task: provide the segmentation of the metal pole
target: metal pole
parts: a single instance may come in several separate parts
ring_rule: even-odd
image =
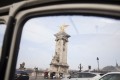
[[[78,67],[79,68],[79,72],[83,71],[82,70],[82,67],[80,63]]]
[[[36,77],[35,75],[35,80],[37,79],[37,76],[38,68],[35,67]]]
[[[98,69],[99,72],[99,58],[97,57]]]

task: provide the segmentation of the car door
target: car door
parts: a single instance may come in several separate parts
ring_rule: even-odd
[[[76,73],[72,74],[71,75],[69,78],[71,80],[78,80],[78,74]]]
[[[58,1],[50,0],[46,1],[36,0],[25,0],[27,1],[16,2],[18,3],[11,4],[4,6],[0,7],[0,21],[1,23],[5,22],[6,26],[7,26],[6,29],[4,38],[2,46],[1,58],[0,63],[0,80],[12,80],[14,77],[15,70],[16,66],[19,49],[21,36],[22,32],[23,26],[27,20],[33,17],[40,16],[57,15],[66,14],[80,14],[89,15],[106,16],[112,18],[120,18],[120,5],[119,7],[118,3],[113,2],[103,2],[97,3],[97,1],[95,2],[90,2],[78,1],[80,2],[72,1]]]

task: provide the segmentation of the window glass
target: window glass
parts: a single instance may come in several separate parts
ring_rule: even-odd
[[[91,78],[96,76],[97,75],[93,74],[88,73],[87,76],[87,77]]]
[[[70,75],[72,76],[69,77],[74,78],[78,78],[79,77],[77,73],[75,74],[76,73]]]
[[[87,73],[79,73],[79,78],[91,78],[97,75],[94,74],[88,73]]]
[[[6,25],[4,24],[0,24],[0,59],[1,57],[1,51],[3,50],[1,50],[3,42],[4,35],[5,33]]]
[[[60,16],[50,16],[33,18],[27,21],[24,26],[21,40],[19,53],[17,62],[16,71],[21,70],[26,72],[29,74],[29,78],[34,80],[34,79],[38,78],[39,79],[44,78],[48,78],[59,77],[71,73],[80,71],[84,72],[91,72],[89,71],[96,72],[105,73],[107,72],[120,70],[120,65],[119,67],[120,61],[120,32],[120,20],[109,18],[92,16],[72,15],[62,15]],[[44,72],[49,73],[46,75],[44,75]],[[91,66],[91,68],[87,67]]]
[[[105,76],[100,79],[101,80],[120,80],[120,74],[109,74]]]

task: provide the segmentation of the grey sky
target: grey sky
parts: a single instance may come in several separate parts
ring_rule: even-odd
[[[68,63],[70,67],[70,69],[78,69],[78,65],[81,63],[83,66],[83,70],[87,69],[88,65],[92,65],[92,69],[97,69],[97,63],[96,58],[99,57],[100,61],[100,68],[102,68],[105,66],[111,65],[115,66],[117,60],[118,64],[120,64],[120,48],[119,50],[120,46],[120,20],[117,20],[105,18],[96,17],[88,16],[78,16],[72,15],[74,16],[54,16],[44,17],[34,18],[28,21],[27,22],[24,26],[24,28],[21,42],[19,54],[18,59],[17,68],[18,68],[20,63],[24,62],[26,63],[26,67],[30,67],[32,68],[37,67],[45,69],[48,68],[55,51],[55,39],[54,34],[56,34],[59,30],[59,26],[65,23],[66,24],[70,26],[66,28],[66,33],[67,33],[72,36],[69,38],[68,47]],[[73,22],[72,23],[70,19],[72,19]]]

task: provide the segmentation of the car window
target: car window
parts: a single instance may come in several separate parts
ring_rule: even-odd
[[[44,72],[49,72],[48,76],[51,78],[56,76],[57,77],[61,75],[59,74],[68,75],[72,72],[79,72],[77,71],[86,72],[90,72],[88,71],[97,72],[101,72],[105,73],[111,71],[115,71],[120,70],[119,61],[120,63],[120,48],[119,50],[120,44],[120,20],[110,18],[93,16],[75,15],[61,15],[57,16],[52,16],[38,17],[32,18],[27,21],[23,27],[22,35],[19,49],[19,53],[17,63],[16,70],[19,70],[28,71],[29,73],[30,78],[33,78],[41,76],[44,77]],[[92,74],[88,74],[88,73],[82,76],[86,77],[93,77],[96,75]],[[70,77],[74,77],[74,78],[78,77],[78,75],[73,75]],[[82,75],[79,75],[80,78],[81,76]],[[88,67],[91,66],[90,68]]]
[[[1,57],[1,52],[2,50],[1,51],[3,42],[5,32],[6,26],[5,24],[0,24],[0,59]]]
[[[101,73],[98,75],[102,76],[106,73]]]
[[[85,73],[79,73],[79,78],[91,78],[97,76],[95,74]]]
[[[109,74],[105,76],[98,80],[120,80],[120,74]]]
[[[71,73],[70,78],[78,78],[79,77],[77,73],[76,74],[72,74]]]

